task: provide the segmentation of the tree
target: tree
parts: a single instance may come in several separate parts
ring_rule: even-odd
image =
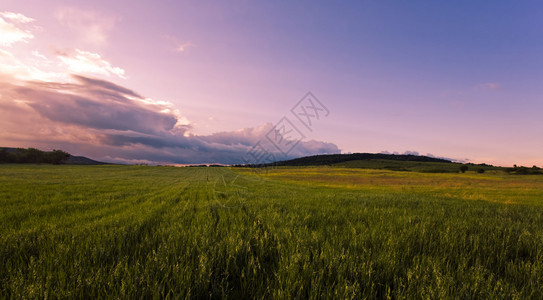
[[[468,166],[467,165],[463,165],[459,167],[459,169],[461,173],[465,173],[468,169]]]
[[[0,163],[35,163],[40,164],[42,163],[59,164],[65,163],[67,159],[71,156],[69,153],[59,150],[54,150],[49,152],[45,152],[34,148],[23,149],[25,148],[19,148],[9,151],[5,148],[0,148]]]
[[[54,150],[46,153],[45,162],[55,164],[61,164],[65,162],[71,155],[69,153],[59,150]]]
[[[8,163],[9,161],[9,154],[5,148],[1,148],[3,149],[0,149],[0,163]]]
[[[42,163],[44,154],[43,152],[37,149],[33,148],[29,148],[27,149],[23,149],[19,150],[22,161],[26,163]]]

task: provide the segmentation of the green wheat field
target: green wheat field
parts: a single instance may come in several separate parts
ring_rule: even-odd
[[[543,175],[511,175],[498,171],[437,174],[337,167],[290,167],[266,169],[199,167],[0,165],[0,298],[113,298],[128,299],[151,298],[262,298],[266,299],[325,298],[352,299],[369,298],[480,299],[512,299],[543,298]]]

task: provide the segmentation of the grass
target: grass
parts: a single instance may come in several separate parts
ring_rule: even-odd
[[[463,165],[459,163],[441,162],[430,162],[408,161],[377,159],[372,159],[368,160],[354,160],[333,164],[336,167],[354,168],[375,169],[380,169],[396,171],[411,171],[429,173],[459,173],[459,168]],[[492,171],[502,170],[504,168],[487,165],[466,165],[468,170],[477,171],[477,170]]]
[[[301,168],[278,168],[256,173],[246,168],[176,168],[172,167],[0,165],[0,298],[152,298],[486,298],[543,298],[543,177],[507,175],[497,172],[454,174],[437,174],[329,167]]]

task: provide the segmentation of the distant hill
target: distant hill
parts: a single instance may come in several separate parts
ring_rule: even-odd
[[[441,158],[413,155],[358,153],[352,154],[337,154],[308,156],[269,164],[251,165],[245,167],[297,166],[327,166],[353,168],[374,169],[380,169],[396,171],[410,171],[428,173],[455,173],[464,171],[475,171],[481,173],[492,170],[504,170],[504,168],[485,164],[471,164],[473,163],[464,164]]]
[[[100,165],[109,164],[102,162],[93,160],[83,156],[71,156],[63,163],[73,165]]]
[[[274,163],[275,166],[308,166],[331,165],[350,161],[373,160],[409,161],[424,162],[452,163],[452,161],[444,159],[425,156],[409,155],[383,154],[361,153],[355,153],[353,154],[340,154],[318,155],[303,157]]]

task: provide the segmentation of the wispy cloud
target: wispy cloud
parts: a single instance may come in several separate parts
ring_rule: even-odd
[[[0,12],[0,16],[6,19],[21,23],[29,23],[34,21],[35,20],[31,18],[19,13],[9,12]]]
[[[188,48],[193,46],[193,45],[190,41],[188,42],[181,43],[176,45],[175,50],[175,51],[179,52],[183,52],[187,50]]]
[[[190,41],[181,41],[177,38],[173,36],[168,35],[164,35],[164,38],[170,41],[174,46],[173,45],[173,50],[177,52],[184,52],[188,50],[190,48],[194,47],[194,44]]]
[[[25,27],[27,23],[31,23],[35,20],[19,13],[9,12],[2,12],[0,15],[0,73],[11,75],[12,79],[21,80],[31,80],[54,81],[58,80],[69,81],[71,78],[69,73],[81,74],[93,76],[109,76],[114,75],[125,79],[125,71],[121,68],[113,66],[98,54],[78,49],[56,50],[54,54],[59,61],[52,61],[35,49],[27,56],[19,55],[19,49],[11,48],[15,44],[21,42],[27,43],[35,37],[30,29]]]
[[[53,81],[66,79],[70,76],[65,73],[61,73],[52,70],[46,71],[41,68],[53,63],[52,62],[35,55],[36,61],[31,62],[23,61],[16,56],[10,51],[0,48],[0,75],[3,75],[2,79],[6,81],[31,80]],[[34,52],[38,54],[40,52]]]
[[[498,83],[494,82],[490,82],[488,83],[483,83],[478,85],[477,87],[485,91],[495,90],[499,90],[501,87],[502,86]]]
[[[101,46],[107,42],[109,33],[113,30],[116,24],[119,20],[119,18],[94,11],[81,9],[72,7],[65,7],[58,10],[55,16],[60,23],[76,33],[80,37],[83,42],[96,46]]]
[[[107,76],[115,75],[121,78],[125,79],[125,71],[121,68],[112,66],[111,63],[102,58],[99,54],[94,53],[77,49],[73,50],[63,51],[57,51],[57,56],[70,72],[78,74],[85,74]]]
[[[10,12],[0,12],[0,46],[7,47],[11,47],[14,43],[21,42],[27,43],[31,39],[35,36],[28,30],[24,29],[20,26],[26,23],[33,22],[33,19],[27,17],[21,14],[14,13]]]

